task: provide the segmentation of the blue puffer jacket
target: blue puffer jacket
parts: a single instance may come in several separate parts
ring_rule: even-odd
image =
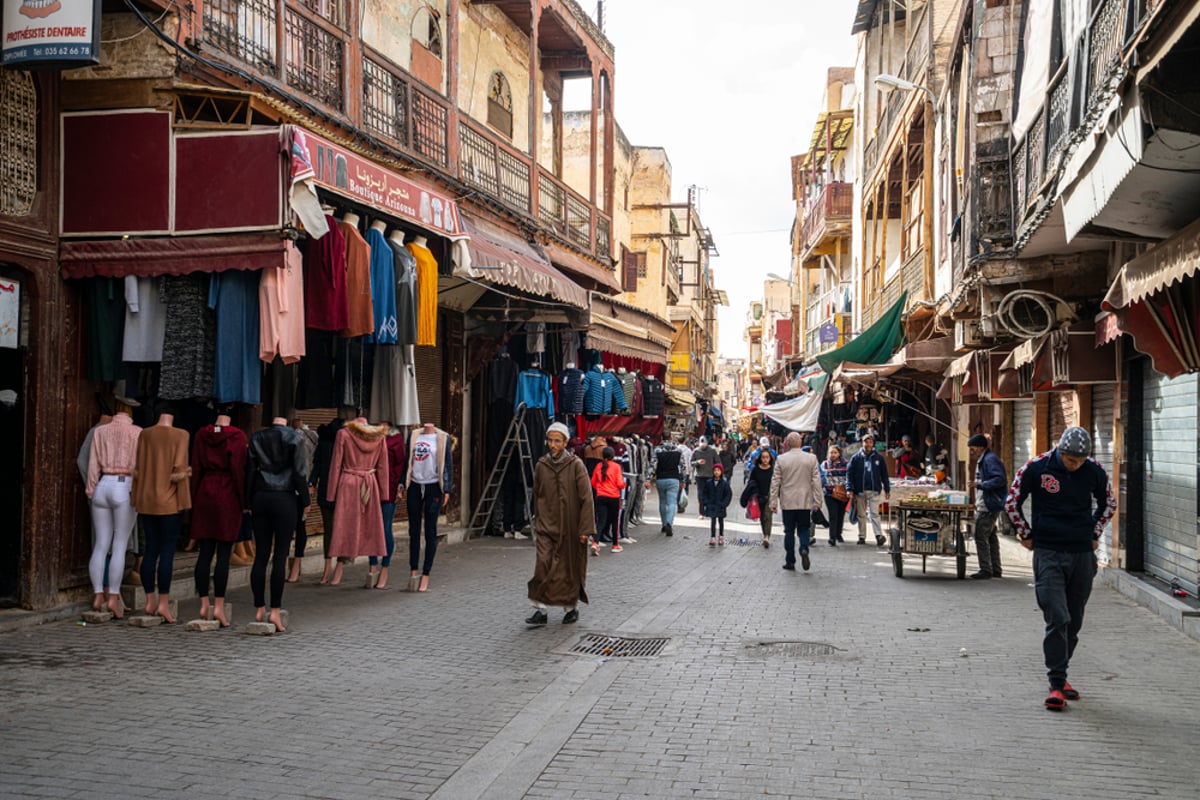
[[[593,366],[587,373],[584,384],[584,407],[585,413],[607,415],[615,413],[614,409],[623,411],[627,408],[620,382],[614,374],[605,371],[599,366]]]

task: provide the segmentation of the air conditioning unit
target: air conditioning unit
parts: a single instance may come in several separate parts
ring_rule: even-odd
[[[962,351],[982,345],[984,340],[979,320],[957,320],[954,326],[954,342],[956,351]]]

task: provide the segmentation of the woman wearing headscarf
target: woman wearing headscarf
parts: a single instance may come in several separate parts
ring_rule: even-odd
[[[773,520],[769,502],[769,492],[774,473],[775,455],[769,448],[762,448],[753,462],[741,498],[742,505],[747,506],[752,496],[757,497],[764,548],[769,548],[769,543]]]
[[[588,543],[596,533],[592,486],[582,461],[566,450],[569,432],[565,425],[555,422],[548,427],[546,437],[547,453],[540,458],[534,468],[533,492],[536,557],[535,574],[528,584],[528,596],[535,608],[525,622],[531,626],[545,625],[548,620],[546,609],[552,606],[565,608],[564,624],[575,623],[579,618],[577,603],[588,601],[585,589]]]

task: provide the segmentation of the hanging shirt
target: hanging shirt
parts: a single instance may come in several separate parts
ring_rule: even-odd
[[[515,406],[515,400],[517,392],[519,369],[515,361],[507,355],[503,355],[490,362],[487,373],[487,390],[488,398],[492,401],[506,401]]]
[[[126,303],[122,358],[126,362],[160,362],[162,358],[166,316],[165,307],[161,298],[160,279],[152,277],[127,276],[124,280],[124,294]]]
[[[218,403],[237,402],[256,404],[261,403],[261,370],[257,338],[260,334],[258,292],[261,276],[260,271],[231,270],[211,275],[207,306],[216,313],[215,359],[213,377],[213,393]]]
[[[397,344],[406,345],[417,345],[418,331],[417,292],[416,286],[417,274],[416,260],[404,245],[390,242],[394,257],[393,264],[395,283],[395,297],[397,328]]]
[[[424,346],[437,346],[437,304],[438,282],[438,264],[431,251],[426,247],[411,242],[405,245],[416,261],[417,307],[418,335],[416,344]]]
[[[259,287],[259,359],[270,364],[278,355],[284,364],[293,364],[306,354],[305,339],[303,264],[303,257],[293,243],[287,242],[286,247],[285,263],[280,267],[263,269]]]
[[[373,289],[372,280],[372,247],[355,226],[342,221],[336,225],[344,238],[346,251],[345,264],[346,292],[348,324],[341,332],[342,336],[353,337],[371,335],[374,331]],[[367,235],[380,233],[372,229]]]
[[[317,240],[308,240],[304,252],[305,321],[307,326],[318,330],[341,331],[349,326],[348,300],[346,278],[347,260],[345,239],[333,217],[326,217],[330,227],[329,232]]]
[[[529,353],[544,353],[546,348],[545,340],[546,326],[543,322],[525,323],[526,337],[526,351]]]
[[[395,261],[394,252],[382,232],[373,228],[367,232],[367,243],[370,249],[370,289],[373,300],[373,330],[374,342],[378,344],[397,344],[398,338],[397,303],[394,265]]]
[[[514,404],[514,414],[519,405],[523,403],[529,408],[546,408],[548,417],[553,417],[555,413],[554,400],[550,390],[550,381],[549,376],[537,370],[525,370],[518,375],[517,389]]]
[[[84,291],[87,320],[87,379],[101,381],[113,381],[121,377],[121,363],[124,307],[122,288],[115,278],[95,277],[84,281]]]

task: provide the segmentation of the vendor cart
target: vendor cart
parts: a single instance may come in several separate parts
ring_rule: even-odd
[[[963,527],[972,517],[972,507],[966,504],[954,504],[906,499],[892,505],[892,510],[898,515],[897,524],[892,526],[890,552],[896,577],[903,577],[903,555],[920,555],[922,559],[922,573],[926,571],[927,557],[932,556],[943,556],[954,557],[957,562],[957,578],[962,579],[966,578],[967,554]]]

